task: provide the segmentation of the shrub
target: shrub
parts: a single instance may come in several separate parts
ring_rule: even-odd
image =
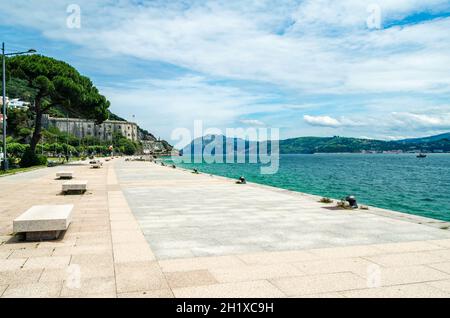
[[[38,165],[47,165],[47,163],[48,161],[46,156],[42,155],[37,155]]]
[[[119,147],[122,153],[123,153],[126,155],[133,155],[136,153],[137,149],[134,143],[131,141],[125,138],[122,138],[119,143]]]
[[[33,152],[28,148],[24,153],[22,157],[20,162],[20,166],[24,168],[27,167],[35,166],[40,165],[46,165],[47,163],[47,157],[43,155],[37,155],[37,154]]]
[[[47,152],[51,152],[55,154],[59,154],[64,152],[64,149],[62,145],[58,143],[53,143],[51,144],[45,144],[44,149]]]
[[[11,143],[7,144],[7,152],[10,157],[17,158],[21,158],[29,146],[24,144],[17,143],[13,142],[15,143]]]
[[[7,159],[8,163],[8,167],[10,168],[14,168],[15,164],[15,160],[11,159],[13,158],[9,158]],[[4,161],[2,160],[1,159],[0,168],[3,169]]]
[[[18,134],[21,138],[25,138],[29,137],[32,133],[33,131],[30,129],[26,127],[23,127],[19,130]]]
[[[77,153],[77,149],[73,146],[69,144],[62,144],[62,150],[64,151],[62,151],[64,155],[68,154],[68,155]]]
[[[36,154],[28,148],[21,157],[20,166],[24,168],[34,166],[39,164],[39,160]]]

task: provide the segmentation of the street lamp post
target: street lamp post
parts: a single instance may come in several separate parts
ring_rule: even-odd
[[[7,53],[5,51],[5,44],[3,41],[2,46],[2,97],[3,105],[2,106],[3,122],[3,170],[6,171],[8,170],[7,149],[6,139],[7,119],[6,114],[7,116],[6,97],[6,56],[10,56],[27,54],[31,54],[37,52],[33,48],[25,52],[21,52]]]
[[[3,117],[2,116],[3,122],[3,156],[2,161],[3,159],[3,170],[7,170],[8,169],[8,165],[6,151],[6,66],[5,49],[5,45],[6,44],[2,43],[2,99],[3,105],[2,103],[3,113],[2,111]]]

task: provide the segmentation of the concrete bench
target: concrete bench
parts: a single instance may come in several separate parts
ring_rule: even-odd
[[[71,179],[73,178],[73,174],[75,174],[71,171],[60,171],[56,173],[56,177],[60,179]]]
[[[24,233],[26,241],[52,240],[58,238],[61,232],[67,230],[72,220],[72,215],[73,205],[40,205],[38,206],[33,206],[20,216],[13,221],[13,231],[16,233]]]
[[[62,191],[63,193],[76,192],[84,193],[87,189],[87,184],[88,182],[84,180],[77,180],[75,181],[68,181],[62,184]]]

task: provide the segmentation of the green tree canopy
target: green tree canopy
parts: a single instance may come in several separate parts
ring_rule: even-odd
[[[30,144],[30,155],[32,156],[41,137],[42,125],[42,115],[57,107],[62,107],[68,111],[73,111],[89,119],[94,119],[98,125],[108,118],[108,109],[110,104],[105,97],[101,95],[90,79],[79,74],[77,70],[68,64],[64,62],[40,55],[28,55],[26,56],[19,56],[8,59],[8,70],[11,77],[26,81],[28,86],[35,92],[34,101],[32,105],[31,110],[35,115],[34,129]]]

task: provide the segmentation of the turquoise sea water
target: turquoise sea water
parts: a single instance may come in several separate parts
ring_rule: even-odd
[[[281,155],[278,174],[270,175],[261,175],[259,164],[180,163],[179,166],[190,169],[196,168],[201,172],[233,178],[244,176],[249,181],[301,192],[336,198],[341,198],[350,194],[355,195],[359,203],[370,205],[443,220],[450,221],[450,154],[429,154],[426,159],[418,159],[415,154],[317,154],[313,155]]]

